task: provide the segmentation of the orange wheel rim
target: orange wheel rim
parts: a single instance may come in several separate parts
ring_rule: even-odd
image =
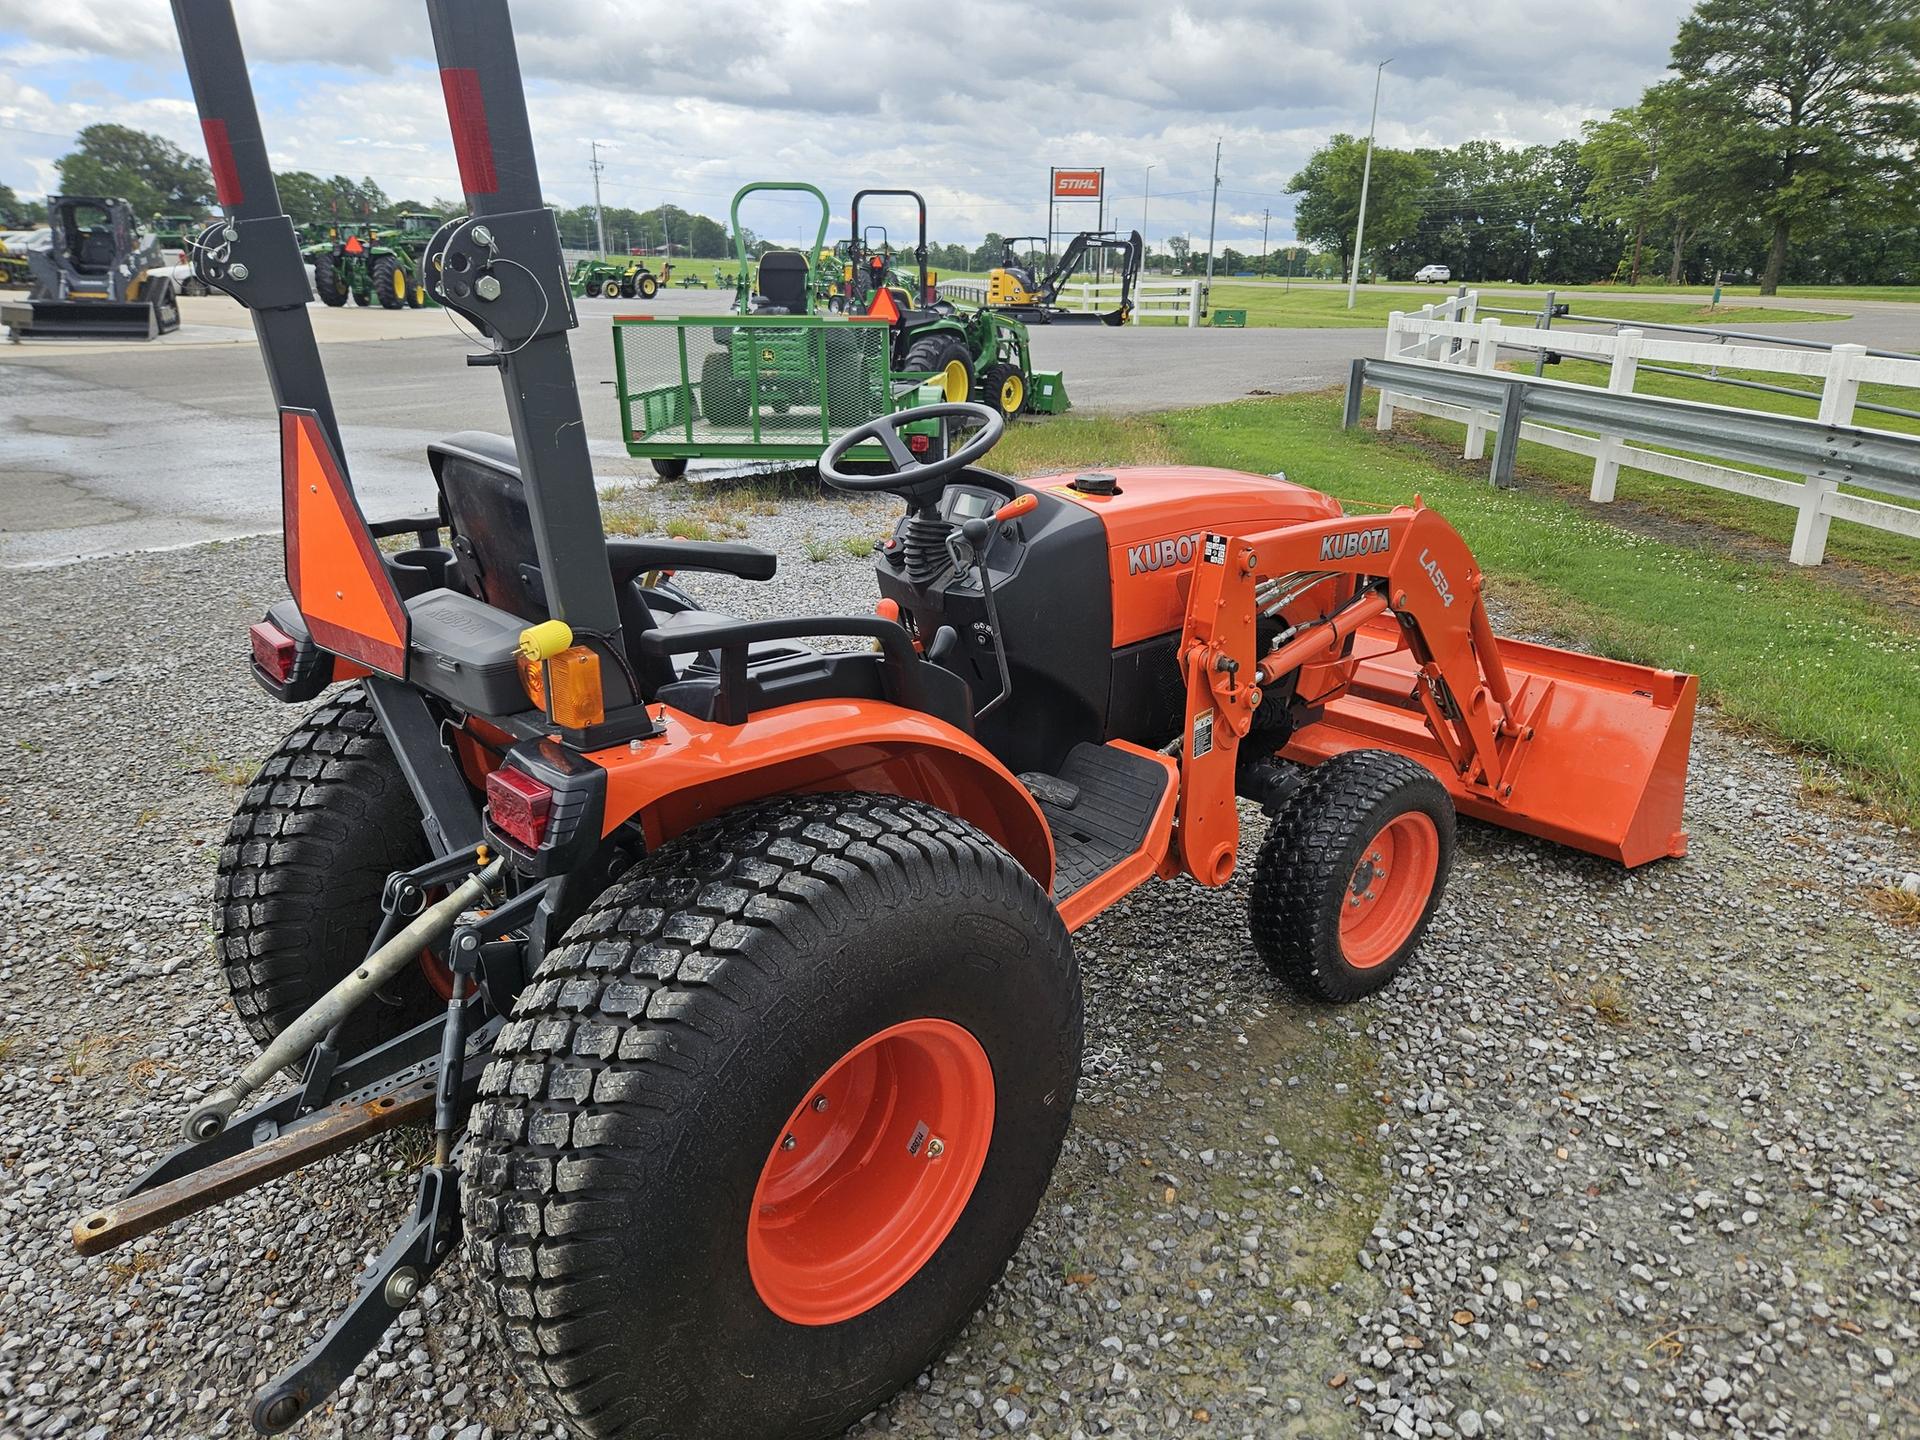
[[[756,1187],[747,1229],[747,1261],[756,1290],[769,1309],[790,1323],[827,1326],[867,1312],[903,1287],[937,1251],[966,1207],[985,1163],[994,1124],[994,1085],[991,1063],[974,1035],[953,1022],[930,1018],[904,1022],[877,1033],[842,1057],[808,1091],[776,1137]]]
[[[1432,819],[1416,810],[1395,817],[1369,841],[1353,871],[1341,900],[1340,943],[1347,963],[1357,969],[1370,969],[1388,961],[1414,932],[1424,912],[1438,872],[1439,836]]]

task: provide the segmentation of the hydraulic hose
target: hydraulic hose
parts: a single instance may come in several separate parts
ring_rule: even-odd
[[[418,957],[420,951],[450,934],[461,913],[481,901],[503,872],[504,858],[496,858],[406,925],[275,1038],[260,1055],[190,1112],[182,1129],[188,1143],[202,1143],[220,1134],[236,1109],[279,1071],[299,1060],[338,1023]]]

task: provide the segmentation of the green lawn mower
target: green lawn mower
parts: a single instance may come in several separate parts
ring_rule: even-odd
[[[972,400],[995,408],[1008,420],[1022,413],[1061,414],[1071,406],[1060,372],[1037,372],[1033,369],[1027,327],[1011,315],[988,309],[963,311],[939,297],[927,264],[927,222],[925,201],[915,190],[869,189],[856,193],[850,206],[849,298],[865,316],[885,319],[890,326],[892,367],[897,374],[933,376],[950,402]],[[900,284],[881,227],[860,228],[861,202],[878,196],[911,198],[918,211],[919,234],[913,257],[917,273],[911,286]],[[868,234],[879,229],[884,248],[871,248]]]

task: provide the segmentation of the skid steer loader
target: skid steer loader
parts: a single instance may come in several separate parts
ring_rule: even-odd
[[[165,272],[170,263],[151,235],[139,229],[128,201],[114,198],[89,196],[55,196],[48,199],[50,226],[45,245],[28,250],[29,300],[0,305],[0,319],[16,338],[152,339],[177,329],[181,319],[173,280]]]
[[[436,512],[372,525],[361,515],[308,317],[297,242],[277,200],[229,0],[173,0],[226,217],[195,251],[203,278],[252,309],[279,410],[288,595],[255,624],[240,656],[269,693],[306,709],[242,798],[218,866],[216,939],[235,1007],[262,1047],[182,1109],[183,1145],[72,1231],[90,1255],[404,1122],[433,1127],[412,1210],[322,1338],[253,1400],[255,1427],[281,1433],[324,1403],[461,1242],[524,1381],[575,1434],[597,1437],[833,1436],[919,1374],[988,1294],[1037,1209],[1071,1121],[1084,1038],[1074,932],[1156,877],[1222,887],[1240,867],[1240,798],[1274,816],[1252,866],[1250,939],[1277,978],[1310,1003],[1348,1003],[1381,989],[1413,961],[1450,873],[1457,811],[1636,865],[1678,854],[1694,679],[1494,636],[1482,572],[1455,530],[1420,503],[1358,517],[1311,489],[1268,476],[1176,467],[1071,472],[1020,482],[981,467],[1005,420],[964,401],[876,415],[829,446],[819,473],[840,490],[897,496],[904,512],[875,561],[873,610],[746,621],[705,607],[671,575],[776,583],[777,557],[752,545],[611,537],[603,533],[569,351],[570,311],[556,220],[543,203],[505,0],[427,0],[468,214],[444,227],[428,250],[441,300],[483,337],[474,361],[499,370],[513,438],[465,431],[428,446]],[[962,449],[921,464],[901,430],[954,415],[982,426]],[[885,452],[880,474],[844,468],[860,446]],[[292,1066],[299,1083],[260,1098]]]

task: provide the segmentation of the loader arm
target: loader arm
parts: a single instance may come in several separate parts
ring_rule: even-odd
[[[1291,677],[1296,725],[1282,754],[1310,764],[1351,748],[1397,749],[1433,769],[1465,813],[1633,864],[1685,851],[1680,812],[1696,685],[1693,677],[1496,638],[1484,602],[1484,575],[1458,531],[1417,500],[1386,515],[1338,518],[1233,537],[1209,535],[1194,574],[1179,652],[1188,691],[1179,844],[1182,865],[1202,882],[1221,883],[1231,874],[1237,839],[1235,791],[1239,744],[1264,698]],[[1343,597],[1319,616],[1288,625],[1265,654],[1256,654],[1256,619],[1305,594],[1336,591]]]

